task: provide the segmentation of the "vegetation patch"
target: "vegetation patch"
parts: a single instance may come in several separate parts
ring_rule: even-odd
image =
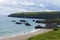
[[[60,40],[60,28],[58,28],[58,30],[49,31],[49,32],[43,34],[39,34],[32,37],[27,40]]]
[[[26,12],[18,13],[14,13],[7,16],[10,17],[14,17],[27,18],[31,18],[44,19],[51,19],[56,18],[60,18],[60,12],[58,11],[56,12]]]

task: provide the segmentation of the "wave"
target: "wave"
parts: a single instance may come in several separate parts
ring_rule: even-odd
[[[24,35],[31,33],[36,32],[42,29],[36,29],[34,30],[33,30],[29,32],[25,32],[16,34],[8,35],[9,36],[0,37],[0,39],[3,39],[12,37]]]

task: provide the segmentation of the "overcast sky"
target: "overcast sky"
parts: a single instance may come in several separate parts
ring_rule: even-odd
[[[33,11],[37,12],[38,10],[38,12],[43,11],[56,10],[60,10],[60,0],[0,0],[0,14],[5,14],[3,15],[7,14],[10,14],[16,12],[26,12],[31,11],[29,12]]]

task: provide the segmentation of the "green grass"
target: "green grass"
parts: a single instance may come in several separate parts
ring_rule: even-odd
[[[60,27],[58,30],[54,31],[54,30],[43,34],[39,34],[32,37],[27,40],[60,40]]]

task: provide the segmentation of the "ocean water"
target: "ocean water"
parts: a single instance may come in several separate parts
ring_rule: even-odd
[[[29,33],[27,32],[32,32],[36,31],[35,26],[38,25],[38,24],[32,21],[33,19],[21,18],[19,18],[7,17],[7,15],[0,15],[0,38],[4,37],[9,36],[20,34]],[[14,24],[16,23],[11,21],[13,20],[17,20],[15,21],[24,20],[26,20],[29,24],[30,22],[31,26],[27,26],[24,24]],[[43,27],[43,24],[39,24],[42,25]],[[36,18],[35,20],[37,20]],[[40,20],[42,20],[41,18]]]

